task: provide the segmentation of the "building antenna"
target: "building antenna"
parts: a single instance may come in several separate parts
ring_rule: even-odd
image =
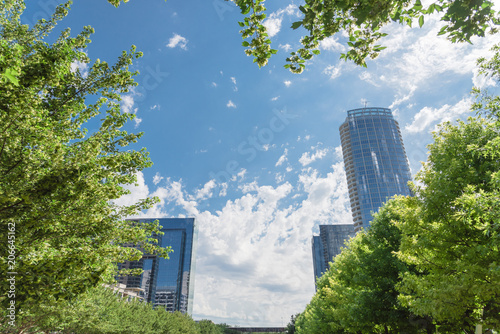
[[[368,108],[367,107],[367,105],[369,101],[365,100],[364,103],[364,109]]]

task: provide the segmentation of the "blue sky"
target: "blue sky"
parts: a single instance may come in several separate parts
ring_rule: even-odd
[[[148,0],[132,0],[116,9],[104,0],[75,0],[69,15],[59,26],[71,27],[74,35],[88,24],[96,31],[87,50],[89,57],[113,63],[120,53],[134,45],[145,54],[132,67],[141,73],[135,79],[140,85],[123,97],[122,111],[136,113],[136,119],[127,126],[130,131],[144,131],[144,136],[134,148],[147,147],[154,165],[138,175],[138,184],[120,203],[126,204],[147,196],[158,196],[162,202],[141,216],[146,217],[195,217],[199,228],[198,252],[196,266],[193,318],[244,326],[285,326],[291,315],[302,311],[315,291],[310,240],[320,224],[350,223],[351,219],[338,130],[348,110],[367,106],[391,108],[400,125],[412,173],[416,173],[427,156],[426,145],[432,141],[431,133],[440,122],[469,116],[470,90],[473,85],[495,89],[493,81],[476,76],[475,61],[479,56],[487,56],[489,48],[500,41],[499,35],[474,40],[474,44],[452,44],[437,35],[441,25],[436,17],[428,17],[422,29],[392,25],[384,29],[390,34],[381,42],[388,48],[365,69],[339,60],[339,55],[345,48],[345,37],[341,34],[322,42],[322,54],[310,62],[302,75],[295,75],[283,68],[288,52],[297,46],[302,30],[293,31],[288,27],[298,18],[300,1],[269,1],[268,27],[274,48],[280,51],[260,70],[244,52],[237,22],[242,17],[234,4],[220,0]],[[46,18],[59,1],[55,0],[28,1],[23,21],[29,24],[40,18]],[[74,64],[84,70],[84,64]]]

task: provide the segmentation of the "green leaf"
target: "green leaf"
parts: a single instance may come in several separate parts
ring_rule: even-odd
[[[424,24],[424,15],[421,15],[419,18],[419,27],[421,28]]]
[[[416,0],[414,6],[411,8],[416,11],[420,11],[422,8],[423,7],[421,2],[420,0]]]
[[[291,28],[295,30],[296,29],[300,27],[303,23],[302,21],[295,21],[297,22],[293,22],[291,26]]]
[[[4,78],[11,82],[16,86],[19,86],[19,82],[18,77],[20,73],[19,73],[15,70],[11,68],[7,68],[3,74]]]

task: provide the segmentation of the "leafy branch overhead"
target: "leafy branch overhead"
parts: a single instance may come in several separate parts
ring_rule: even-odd
[[[419,1],[402,0],[305,0],[305,4],[299,7],[302,17],[290,26],[294,30],[302,27],[307,34],[300,39],[301,47],[291,53],[286,59],[287,63],[285,67],[294,73],[300,73],[304,70],[306,62],[320,53],[319,47],[320,42],[338,33],[346,34],[348,51],[340,55],[341,59],[352,61],[358,65],[365,66],[367,59],[375,59],[385,47],[378,41],[388,34],[380,30],[389,23],[394,22],[412,27],[416,21],[421,28],[424,24],[425,17],[435,13],[440,13],[441,19],[445,24],[437,35],[446,35],[451,42],[470,42],[473,36],[483,36],[496,33],[500,24],[500,13],[493,10],[493,2],[486,0],[438,0],[426,7]],[[271,48],[271,42],[264,24],[267,9],[264,4],[265,0],[224,0],[235,2],[245,19],[239,22],[246,54],[253,57],[259,67],[265,66],[272,55],[278,51]],[[129,0],[107,0],[115,6]]]
[[[417,20],[419,27],[423,26],[425,17],[434,13],[441,13],[441,21],[446,23],[440,31],[438,35],[446,35],[451,42],[470,42],[473,36],[483,36],[487,33],[496,33],[500,24],[499,13],[493,10],[493,3],[487,0],[450,1],[444,0],[439,0],[425,8],[419,0],[413,2],[406,0],[360,0],[356,1],[338,0],[306,0],[304,5],[299,7],[302,16],[301,20],[294,22],[290,28],[294,29],[303,28],[307,33],[300,41],[302,46],[288,56],[286,67],[294,73],[301,73],[305,67],[305,62],[320,53],[319,46],[321,41],[338,33],[345,33],[348,37],[347,45],[349,50],[340,56],[341,59],[350,60],[361,66],[366,66],[366,60],[376,58],[385,47],[378,43],[381,38],[388,35],[380,30],[392,21],[411,27]],[[276,50],[271,49],[269,40],[264,23],[266,10],[262,0],[234,0],[245,17],[244,21],[240,22],[242,38],[246,40],[243,44],[247,54],[252,56],[259,66],[263,66]]]

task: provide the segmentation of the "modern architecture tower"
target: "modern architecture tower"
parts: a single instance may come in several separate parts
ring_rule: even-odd
[[[348,111],[347,119],[340,127],[341,142],[354,224],[355,231],[369,228],[373,212],[377,212],[386,200],[395,194],[410,195],[410,190],[408,186],[411,176],[407,159],[398,123],[393,117],[391,110],[386,108],[362,108]]]
[[[157,237],[160,245],[165,248],[169,246],[174,250],[169,255],[169,259],[160,258],[154,255],[145,254],[140,261],[130,261],[120,264],[119,268],[140,268],[145,271],[139,276],[126,276],[118,279],[118,283],[126,285],[126,289],[138,291],[140,296],[146,301],[152,303],[155,307],[160,306],[171,312],[176,311],[191,314],[193,302],[195,262],[197,231],[194,218],[158,218],[163,235]],[[137,221],[153,221],[157,219],[143,219]]]
[[[319,225],[320,232],[320,236],[313,236],[312,241],[313,261],[315,280],[320,277],[329,269],[329,264],[336,255],[340,254],[342,248],[346,240],[355,235],[353,224],[340,224],[336,225]]]

